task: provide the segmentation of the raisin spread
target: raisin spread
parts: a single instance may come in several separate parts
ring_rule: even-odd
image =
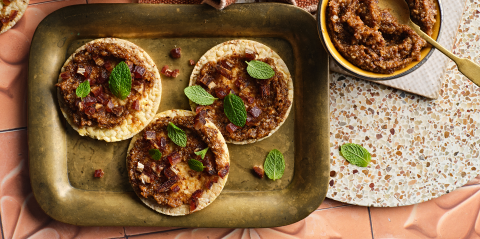
[[[247,49],[245,55],[238,55],[236,54],[219,59],[217,62],[208,62],[202,67],[196,80],[195,84],[201,86],[209,93],[219,99],[215,101],[212,105],[204,106],[198,106],[196,110],[197,114],[204,111],[207,118],[211,120],[219,129],[227,141],[242,141],[252,139],[260,139],[266,137],[282,123],[287,116],[291,103],[288,97],[289,91],[287,80],[282,72],[276,69],[274,60],[270,58],[260,59],[256,59],[256,52]],[[244,102],[247,112],[247,117],[245,126],[239,127],[230,122],[224,113],[223,100],[229,93],[237,94]],[[276,73],[271,79],[261,80],[252,78],[246,71],[247,65],[246,61],[254,60],[253,59],[265,62],[271,66]]]
[[[192,212],[198,204],[197,198],[205,191],[211,188],[220,178],[224,178],[229,173],[229,164],[217,160],[225,153],[221,143],[217,142],[218,131],[211,127],[202,127],[205,123],[205,118],[198,116],[178,116],[174,118],[166,117],[159,118],[144,129],[143,134],[134,144],[127,157],[127,163],[129,179],[134,189],[144,198],[153,197],[158,204],[173,207],[177,207],[184,204],[189,205]],[[173,143],[168,137],[167,128],[170,121],[187,133],[187,147],[181,147]],[[190,169],[187,162],[191,159],[195,159],[203,163],[205,167],[201,173]],[[149,154],[149,149],[157,149],[163,154],[159,160],[154,160]],[[194,153],[209,147],[204,159]]]
[[[86,45],[85,49],[75,54],[72,59],[64,69],[60,76],[62,81],[56,84],[60,91],[61,96],[69,114],[77,126],[97,126],[101,128],[112,128],[118,125],[121,125],[128,115],[140,110],[140,101],[143,97],[146,90],[153,87],[154,73],[147,70],[140,60],[139,60],[127,50],[115,44],[94,42],[96,43]],[[130,69],[132,80],[132,89],[129,95],[125,100],[121,100],[113,95],[110,90],[108,81],[111,72],[117,64],[124,60]],[[88,96],[82,99],[76,95],[76,90],[80,83],[84,82],[85,80],[89,80],[91,91]]]
[[[327,19],[329,34],[335,47],[348,61],[365,70],[380,73],[390,74],[399,69],[406,67],[410,62],[420,60],[421,55],[419,51],[427,45],[425,41],[409,27],[398,23],[396,19],[385,9],[380,9],[377,4],[379,0],[329,0]],[[412,18],[427,34],[431,35],[437,12],[434,3],[430,0],[408,0]]]

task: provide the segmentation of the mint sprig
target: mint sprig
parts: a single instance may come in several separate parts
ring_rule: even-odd
[[[194,170],[198,172],[202,172],[205,167],[204,166],[200,161],[194,159],[190,159],[188,162],[188,164],[190,168],[190,169]]]
[[[203,159],[204,159],[205,156],[209,148],[208,147],[200,151],[194,152],[196,155],[200,155],[202,160]]]
[[[200,86],[199,85],[195,85],[185,88],[184,91],[185,95],[192,101],[197,104],[202,105],[210,105],[214,103],[214,102],[217,98],[214,97],[210,94],[204,89]]]
[[[369,163],[371,160],[371,156],[369,152],[363,147],[360,145],[352,143],[347,143],[343,145],[342,145],[340,149],[341,155],[350,163],[357,166],[362,167],[367,167]]]
[[[170,122],[168,126],[167,127],[168,136],[173,142],[179,146],[184,147],[186,147],[187,141],[187,137],[185,132],[181,129],[171,122]]]
[[[90,84],[88,80],[85,80],[83,83],[79,84],[79,85],[76,90],[76,95],[81,98],[83,99],[85,97],[89,94],[91,89],[90,88]]]
[[[156,160],[160,160],[162,156],[162,153],[157,149],[150,149],[149,151],[149,155],[153,158],[152,159]]]
[[[239,97],[231,93],[224,98],[224,112],[227,117],[231,122],[237,126],[242,127],[244,126],[246,122],[247,114],[245,106],[243,100]]]
[[[131,77],[131,73],[127,64],[123,61],[116,65],[115,67],[112,71],[109,78],[109,88],[112,93],[117,97],[123,100],[128,97],[131,91],[132,83]]]
[[[275,72],[274,71],[270,65],[264,62],[255,60],[253,60],[249,62],[245,62],[248,64],[247,69],[247,73],[252,77],[258,79],[268,79],[274,76]]]
[[[274,180],[279,179],[283,176],[285,168],[285,163],[283,154],[278,150],[274,149],[269,152],[265,161],[264,166],[265,172],[268,177],[269,178]]]

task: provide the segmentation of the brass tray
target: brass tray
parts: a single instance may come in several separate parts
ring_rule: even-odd
[[[238,4],[221,11],[202,5],[101,4],[71,6],[59,10],[46,17],[37,28],[31,45],[28,88],[28,135],[31,183],[35,197],[43,210],[56,220],[76,225],[117,226],[234,227],[272,227],[290,224],[305,218],[319,206],[326,195],[329,175],[329,162],[328,57],[319,39],[314,18],[302,9],[284,4],[269,3],[265,4]],[[285,124],[271,137],[261,142],[244,146],[228,145],[231,156],[231,170],[226,186],[216,201],[203,210],[187,216],[174,217],[162,215],[148,208],[137,198],[128,182],[125,159],[129,139],[115,144],[79,136],[66,122],[59,109],[55,84],[61,67],[66,59],[78,47],[89,40],[101,37],[117,37],[132,41],[147,51],[160,69],[164,64],[181,70],[179,78],[162,77],[163,93],[159,112],[169,109],[189,109],[187,98],[182,94],[193,68],[187,64],[189,59],[197,60],[209,49],[217,44],[230,39],[246,38],[265,43],[277,52],[286,62],[293,75],[295,91],[294,107]],[[255,164],[263,164],[266,154],[274,147],[284,152],[287,167],[283,178],[275,181],[256,178],[250,171]],[[182,58],[174,60],[167,55],[174,46],[182,47]],[[104,179],[93,178],[94,170],[100,168],[105,171]]]

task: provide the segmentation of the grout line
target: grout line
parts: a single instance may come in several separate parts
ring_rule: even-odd
[[[4,239],[5,238],[3,230],[3,225],[1,215],[0,216],[0,227],[2,239]]]
[[[46,0],[46,1],[34,3],[29,4],[29,6],[34,5],[38,5],[47,3],[51,3],[64,1],[66,0]]]
[[[0,130],[0,133],[5,133],[18,131],[25,130],[28,128],[26,127],[22,127],[18,128],[4,130]]]
[[[125,227],[123,227],[124,233],[125,238],[128,239],[128,236],[127,236]]]
[[[371,230],[372,239],[374,239],[373,228],[371,216],[370,207],[366,208],[368,209],[369,218]]]
[[[148,235],[159,234],[169,232],[181,230],[188,229],[190,228],[177,228],[175,229],[166,230],[162,231],[152,232],[141,234],[134,235],[130,235],[130,238],[141,236]]]

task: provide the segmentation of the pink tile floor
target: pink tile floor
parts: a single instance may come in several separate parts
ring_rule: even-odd
[[[70,225],[56,221],[45,214],[39,207],[31,192],[28,170],[26,116],[26,96],[28,57],[30,42],[36,27],[44,17],[55,10],[68,5],[99,3],[136,2],[127,0],[73,0],[57,1],[31,0],[29,8],[19,23],[5,34],[0,35],[0,99],[0,111],[2,115],[0,119],[0,179],[0,204],[1,238],[165,238],[275,238],[279,239],[288,238],[422,238],[480,238],[480,176],[465,186],[446,195],[428,202],[411,206],[392,208],[372,208],[348,205],[328,199],[314,212],[305,219],[292,225],[276,228],[254,229],[193,229],[150,227],[82,227]]]

